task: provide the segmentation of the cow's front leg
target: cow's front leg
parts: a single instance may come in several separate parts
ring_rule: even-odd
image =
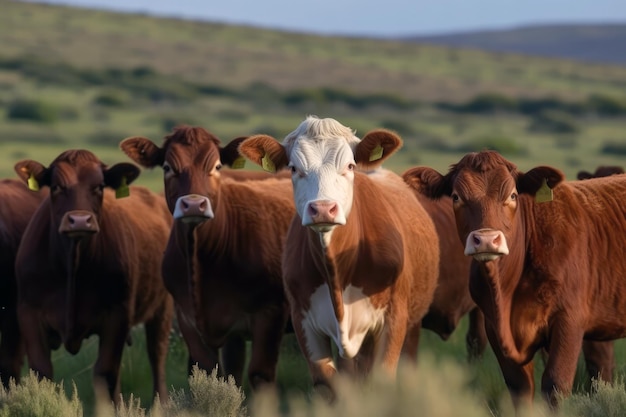
[[[243,382],[243,376],[246,358],[246,340],[241,333],[235,333],[229,335],[220,350],[221,356],[221,361],[223,365],[223,372],[226,376],[230,375],[234,377],[235,382],[238,386],[242,386]]]
[[[257,314],[253,320],[252,349],[250,362],[248,372],[250,383],[253,389],[258,389],[264,384],[273,384],[276,379],[276,369],[282,340],[288,317],[288,311],[286,306],[280,309],[272,309],[261,314]]]
[[[42,324],[39,319],[38,311],[25,304],[18,305],[18,320],[21,331],[30,369],[37,373],[39,378],[44,378],[53,379],[53,368],[51,358],[51,349]]]
[[[469,327],[466,336],[466,344],[469,362],[473,362],[480,359],[487,346],[488,342],[485,329],[485,321],[483,313],[478,307],[474,307],[469,313]]]
[[[167,401],[168,395],[165,370],[173,318],[173,302],[169,297],[157,311],[153,317],[146,321],[144,326],[146,333],[147,349],[153,377],[153,393],[158,394],[161,402]]]
[[[130,329],[129,321],[126,314],[122,312],[116,312],[108,315],[106,320],[99,335],[99,346],[98,357],[94,366],[93,374],[95,395],[97,400],[102,400],[107,397],[117,406],[120,402],[120,369],[123,351]]]
[[[613,375],[615,366],[614,349],[614,341],[608,341],[604,342],[596,341],[583,341],[582,347],[588,375],[589,375],[590,379],[599,379],[603,381],[611,383],[613,380]]]
[[[177,316],[178,320],[178,326],[185,342],[189,353],[188,366],[188,373],[191,374],[193,366],[197,365],[199,369],[205,370],[210,373],[218,366],[219,360],[219,356],[218,349],[208,345],[193,322],[187,319],[187,315],[185,315],[180,305],[176,305]],[[218,368],[219,373],[223,373],[222,369]]]
[[[301,350],[307,362],[315,391],[331,403],[335,400],[336,394],[332,384],[332,380],[337,371],[333,358],[330,337],[317,329],[308,321],[304,321],[304,318],[299,308],[292,306],[292,321],[297,340]]]
[[[544,396],[550,405],[554,407],[557,405],[557,394],[568,395],[571,391],[575,376],[578,359],[581,350],[584,333],[581,326],[576,323],[571,323],[566,320],[558,320],[551,327],[549,354],[548,360],[542,378],[542,382],[541,389]]]
[[[8,388],[10,379],[14,379],[19,384],[22,366],[24,361],[25,349],[18,323],[18,319],[16,316],[15,306],[9,306],[2,321],[0,345],[0,377],[4,388]]]
[[[524,409],[531,409],[535,389],[534,380],[534,365],[532,360],[524,365],[519,364],[504,356],[500,348],[496,334],[492,331],[491,327],[486,327],[486,332],[494,353],[499,364],[507,387],[509,391],[514,407],[518,411]]]

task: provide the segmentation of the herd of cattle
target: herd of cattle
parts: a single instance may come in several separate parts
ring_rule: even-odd
[[[494,150],[467,154],[444,175],[430,168],[418,167],[399,175],[380,167],[403,143],[391,130],[372,130],[361,139],[337,121],[309,116],[281,142],[265,134],[237,138],[221,148],[220,140],[203,128],[182,126],[166,136],[161,147],[145,137],[129,137],[119,144],[125,155],[144,168],[162,167],[164,178],[163,195],[130,184],[141,174],[137,166],[128,162],[108,166],[87,150],[69,150],[59,155],[48,167],[28,159],[14,166],[21,181],[9,179],[0,182],[0,332],[0,374],[3,384],[19,379],[24,360],[41,377],[53,378],[51,351],[61,346],[74,355],[91,334],[99,337],[99,353],[93,369],[94,389],[119,402],[121,357],[134,325],[144,324],[155,392],[166,399],[165,366],[170,331],[174,318],[189,350],[189,371],[196,362],[203,370],[218,369],[242,384],[248,339],[252,344],[247,376],[252,389],[275,382],[280,344],[285,331],[294,331],[316,387],[334,398],[333,375],[339,371],[363,377],[378,365],[393,375],[402,356],[416,361],[421,328],[431,329],[446,340],[466,313],[471,321],[466,339],[469,359],[478,358],[489,343],[495,353],[515,405],[529,405],[534,394],[533,359],[539,350],[547,354],[541,389],[550,403],[556,405],[556,392],[567,393],[572,389],[578,356],[582,349],[590,376],[611,381],[614,365],[612,340],[626,336],[626,178],[621,167],[605,167],[594,174],[580,172],[578,181],[565,181],[560,170],[542,165],[524,173]],[[266,172],[238,170],[247,159],[263,167]]]

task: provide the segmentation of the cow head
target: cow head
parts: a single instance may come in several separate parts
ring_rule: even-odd
[[[222,164],[233,165],[240,157],[236,148],[245,137],[234,139],[225,148],[220,147],[220,141],[217,137],[200,127],[181,126],[174,129],[172,133],[165,137],[163,146],[159,147],[146,137],[131,137],[123,140],[119,147],[134,161],[146,168],[161,166],[163,170],[165,195],[169,209],[175,220],[180,220],[193,225],[214,218],[214,211],[218,204],[220,187],[220,171]]]
[[[295,205],[303,225],[322,233],[329,232],[336,226],[345,224],[352,207],[354,178],[354,172],[358,165],[361,169],[372,169],[377,167],[401,145],[401,140],[396,134],[385,130],[377,130],[369,133],[360,141],[351,129],[330,118],[322,119],[309,115],[293,132],[286,136],[282,144],[268,135],[255,135],[245,140],[239,147],[239,152],[252,161],[262,166],[267,170],[274,171],[287,167],[291,170]]]
[[[15,172],[33,189],[37,189],[41,186],[46,186],[50,188],[50,206],[52,211],[51,216],[53,224],[61,234],[73,238],[81,238],[99,232],[98,220],[102,210],[104,188],[109,187],[117,189],[121,186],[128,185],[136,179],[140,172],[136,166],[126,163],[121,163],[108,167],[89,151],[83,150],[68,150],[61,154],[47,167],[38,162],[31,160],[25,160],[18,162],[15,166]]]
[[[494,260],[509,253],[509,245],[514,241],[521,226],[520,216],[518,212],[520,194],[534,196],[543,187],[553,188],[565,178],[559,170],[545,166],[537,167],[525,173],[518,171],[516,166],[493,150],[467,154],[444,176],[429,167],[419,167],[410,169],[402,175],[408,184],[430,198],[438,198],[446,194],[452,197],[458,233],[460,238],[465,245],[465,254],[479,261],[487,261]]]

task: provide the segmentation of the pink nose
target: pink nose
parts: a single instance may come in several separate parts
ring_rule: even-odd
[[[81,211],[74,211],[68,212],[63,216],[59,230],[60,233],[75,235],[86,235],[96,233],[99,231],[99,226],[93,214],[88,211],[79,210]]]
[[[314,201],[309,203],[307,209],[309,215],[313,223],[319,224],[320,223],[327,223],[331,224],[335,223],[335,219],[338,213],[338,206],[336,202],[330,201],[323,200],[319,201]]]
[[[501,231],[492,229],[482,229],[473,231],[469,234],[466,243],[465,254],[468,255],[484,254],[505,255],[509,253],[509,252],[505,236]]]
[[[190,196],[186,196],[181,199],[181,211],[184,216],[203,216],[206,210],[207,206],[207,200],[204,198],[199,198]]]

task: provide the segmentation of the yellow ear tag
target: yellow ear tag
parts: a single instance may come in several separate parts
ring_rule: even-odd
[[[38,182],[35,178],[33,174],[31,173],[28,179],[28,188],[33,191],[38,191],[40,188]]]
[[[379,159],[382,158],[383,154],[383,149],[381,145],[379,143],[372,151],[369,158],[369,161],[374,161]]]
[[[536,202],[540,203],[544,202],[548,202],[553,200],[553,193],[552,189],[548,188],[547,182],[544,178],[543,183],[539,189],[536,193],[535,198]]]
[[[231,165],[231,168],[234,169],[240,169],[244,168],[245,164],[246,161],[244,157],[240,156],[241,157],[236,158]]]
[[[262,167],[265,171],[273,173],[277,171],[275,165],[271,159],[269,158],[267,152],[262,159]]]
[[[115,194],[117,199],[128,197],[130,195],[129,186],[128,188],[127,180],[125,176],[123,176],[120,184],[117,189],[116,187]]]

